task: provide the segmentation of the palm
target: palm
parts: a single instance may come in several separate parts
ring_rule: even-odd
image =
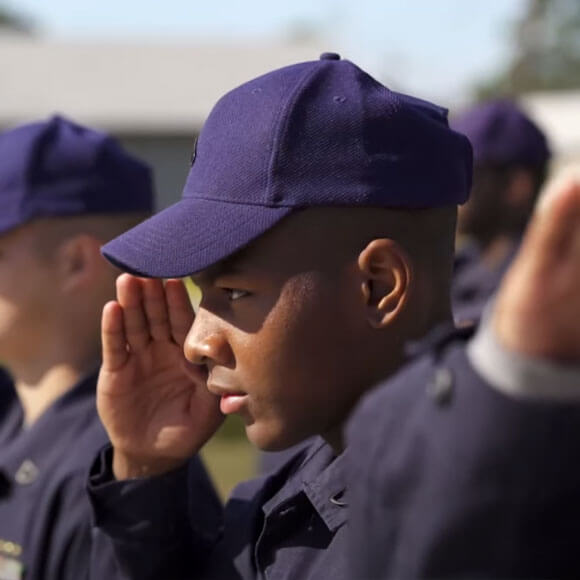
[[[107,305],[103,318],[103,364],[99,378],[97,402],[100,415],[115,449],[129,456],[149,460],[160,459],[179,462],[193,455],[213,433],[223,418],[218,412],[216,398],[207,391],[202,371],[188,368],[182,349],[186,331],[193,318],[186,296],[165,302],[161,284],[157,281],[145,281],[126,277],[119,280],[119,304]],[[169,315],[156,317],[147,293],[139,294],[138,284],[157,295],[157,304],[168,304]],[[146,306],[139,312],[134,310],[142,300]],[[166,320],[162,329],[160,320]]]

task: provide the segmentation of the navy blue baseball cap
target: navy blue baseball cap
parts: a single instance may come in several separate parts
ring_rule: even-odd
[[[148,166],[125,151],[116,140],[104,133],[84,127],[59,116],[54,116],[49,119],[19,126],[0,134],[0,234],[38,218],[92,214],[101,214],[152,211],[154,198],[151,171]]]
[[[199,136],[193,162],[180,201],[114,239],[103,247],[103,254],[119,267],[134,274],[150,277],[182,277],[202,270],[229,256],[263,234],[288,215],[305,208],[327,206],[360,207],[421,208],[456,205],[466,201],[471,184],[472,152],[466,137],[449,129],[446,110],[427,102],[389,90],[355,65],[333,53],[324,53],[320,60],[297,64],[276,70],[243,84],[220,99],[211,112]]]
[[[480,104],[468,110],[451,121],[451,126],[468,137],[472,145],[474,154],[474,163],[479,164],[487,163],[501,165],[541,166],[550,159],[551,153],[546,136],[542,131],[512,100],[499,99]]]

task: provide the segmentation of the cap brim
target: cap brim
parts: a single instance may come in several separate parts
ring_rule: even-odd
[[[139,276],[161,278],[183,277],[202,270],[228,257],[264,233],[294,210],[288,207],[267,207],[255,205],[234,204],[196,198],[185,198],[165,209],[104,245],[101,252],[107,259],[123,270]]]

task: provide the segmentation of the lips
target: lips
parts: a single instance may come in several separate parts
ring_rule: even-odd
[[[208,382],[207,387],[210,392],[221,397],[220,402],[220,410],[225,415],[239,412],[246,403],[248,394],[241,391],[234,390]]]
[[[220,402],[220,409],[223,414],[226,415],[235,413],[240,412],[246,403],[247,398],[246,394],[238,395],[240,394],[230,394],[228,395],[222,395]]]

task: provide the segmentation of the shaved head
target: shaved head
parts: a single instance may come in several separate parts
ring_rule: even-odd
[[[372,240],[387,239],[396,242],[407,255],[414,274],[414,283],[417,289],[417,315],[421,314],[423,319],[417,332],[422,333],[435,324],[450,317],[450,284],[453,266],[457,206],[448,206],[440,208],[417,209],[365,208],[314,208],[293,214],[283,222],[283,227],[288,229],[293,237],[308,240],[308,257],[304,257],[322,270],[334,270],[347,260],[355,260],[359,254]],[[269,236],[277,234],[271,232],[260,239],[259,244],[266,244]]]

